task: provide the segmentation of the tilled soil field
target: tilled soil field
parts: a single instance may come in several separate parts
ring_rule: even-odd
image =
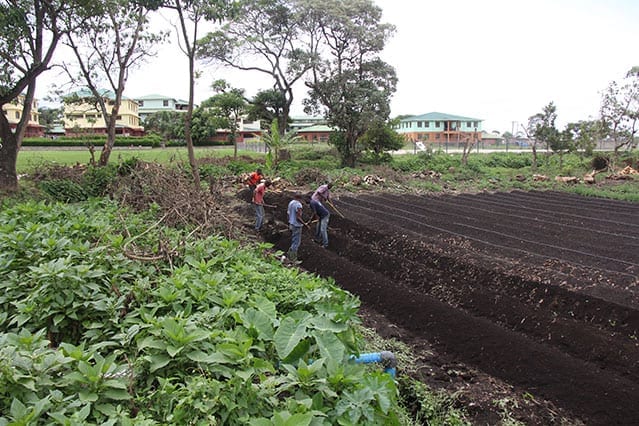
[[[361,297],[364,321],[382,335],[406,342],[416,353],[414,375],[434,389],[456,391],[473,424],[494,424],[506,416],[531,424],[586,424],[590,425],[639,424],[639,204],[590,198],[555,192],[515,192],[490,194],[426,196],[372,193],[356,196],[339,195],[333,202],[343,216],[332,214],[329,227],[330,243],[326,250],[311,241],[312,232],[305,228],[300,255],[303,269],[333,278],[339,286]],[[266,202],[277,205],[262,236],[285,252],[290,242],[284,215],[291,193],[267,193]],[[307,204],[304,216],[311,214]]]

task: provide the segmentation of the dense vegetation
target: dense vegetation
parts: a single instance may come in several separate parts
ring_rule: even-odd
[[[118,424],[330,424],[397,424],[397,389],[390,375],[348,361],[362,347],[355,331],[358,300],[325,281],[294,269],[287,269],[265,254],[265,246],[241,248],[238,243],[217,237],[190,241],[185,233],[166,228],[152,234],[151,214],[129,214],[123,223],[120,208],[113,202],[98,199],[80,204],[26,202],[4,208],[0,214],[0,268],[3,272],[0,289],[0,424]],[[124,256],[126,247],[134,239],[137,246],[166,246],[172,255],[146,263]]]

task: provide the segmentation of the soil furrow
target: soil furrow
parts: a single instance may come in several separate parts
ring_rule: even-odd
[[[607,211],[606,217],[618,218],[615,207],[625,214],[639,209],[623,203],[610,203],[609,211],[603,202],[572,196],[563,201],[552,193],[518,193],[432,197],[373,195],[342,197],[334,201],[346,218],[330,217],[328,251],[311,242],[312,233],[305,229],[300,255],[304,269],[332,278],[340,286],[359,296],[366,311],[376,312],[376,321],[389,321],[379,330],[402,330],[400,337],[416,349],[431,347],[442,362],[421,355],[415,363],[431,362],[419,370],[434,372],[419,377],[434,386],[451,379],[455,370],[469,381],[462,388],[463,400],[473,404],[485,395],[504,391],[504,384],[539,401],[536,409],[519,407],[516,414],[526,424],[560,424],[553,406],[590,425],[639,424],[639,407],[635,402],[639,386],[639,253],[628,222],[597,217]],[[282,223],[271,223],[272,230],[264,235],[279,249],[287,251],[290,238]],[[553,223],[532,227],[520,222],[524,216],[551,218]],[[290,198],[283,193],[274,203],[284,210]],[[495,416],[474,412],[479,424]],[[580,235],[575,238],[559,238],[578,229]],[[489,212],[492,207],[500,213],[497,221]],[[482,411],[495,410],[483,404]]]

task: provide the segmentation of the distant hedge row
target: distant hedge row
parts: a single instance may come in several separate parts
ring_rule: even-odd
[[[103,146],[106,140],[106,136],[90,136],[78,137],[62,136],[55,139],[45,138],[23,138],[22,146],[59,146],[70,147],[77,146],[82,147],[92,145],[98,147]],[[115,146],[131,146],[160,147],[162,140],[161,136],[154,135],[149,135],[141,137],[134,137],[116,136]]]
[[[97,147],[103,146],[106,140],[106,136],[62,136],[55,139],[45,138],[23,138],[22,146],[61,147],[84,147],[90,145]],[[116,136],[115,146],[126,146],[161,147],[163,139],[160,135],[148,135],[141,137],[136,137]],[[195,143],[196,146],[215,146],[232,145],[227,141],[209,141],[202,143]],[[185,141],[165,141],[165,146],[186,146]]]

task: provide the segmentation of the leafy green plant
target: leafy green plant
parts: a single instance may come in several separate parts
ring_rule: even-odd
[[[66,202],[76,202],[86,200],[88,195],[83,186],[69,179],[57,179],[55,180],[45,180],[40,182],[39,186],[41,190],[53,198],[54,200]]]
[[[357,321],[358,299],[318,277],[285,268],[273,257],[255,257],[255,251],[240,247],[239,243],[218,237],[185,242],[187,230],[157,229],[170,246],[182,246],[180,256],[150,265],[134,261],[123,255],[128,240],[134,238],[139,246],[154,246],[150,214],[128,214],[124,234],[120,215],[126,214],[115,202],[94,198],[88,202],[73,204],[20,203],[0,210],[0,266],[4,272],[0,292],[0,423],[129,424],[133,415],[140,424],[221,424],[240,425],[256,422],[362,423],[397,424],[397,391],[391,376],[349,361],[349,355],[360,352],[353,328]]]
[[[262,140],[268,148],[268,151],[266,157],[266,167],[270,170],[277,170],[280,152],[284,147],[297,142],[302,139],[293,132],[291,132],[284,134],[280,134],[277,123],[277,119],[274,119],[271,125],[270,132],[265,132],[262,136]]]

